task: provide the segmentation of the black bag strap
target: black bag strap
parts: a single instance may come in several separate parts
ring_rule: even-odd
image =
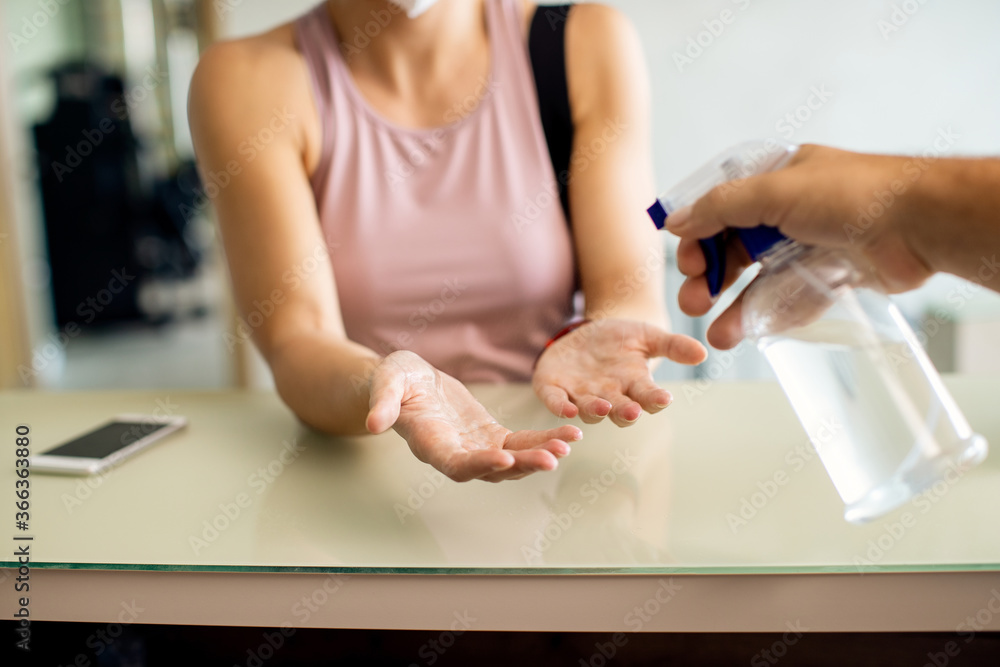
[[[558,186],[559,195],[567,221],[571,220],[568,193],[569,169],[574,137],[574,130],[570,107],[566,73],[565,28],[572,4],[538,6],[531,23],[528,40],[529,53],[539,100],[540,116]]]

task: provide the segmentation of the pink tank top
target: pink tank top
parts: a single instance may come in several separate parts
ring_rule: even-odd
[[[354,84],[324,2],[297,21],[297,39],[309,68],[322,125],[322,154],[311,181],[323,230],[330,248],[342,315],[348,337],[384,355],[401,348],[414,351],[437,368],[464,382],[529,381],[534,359],[550,336],[562,328],[573,312],[574,262],[571,238],[555,186],[555,177],[539,116],[538,104],[518,0],[485,0],[492,71],[476,95],[449,112],[438,129],[411,129],[398,126],[374,111]]]

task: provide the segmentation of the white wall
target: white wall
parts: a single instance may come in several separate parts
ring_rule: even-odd
[[[630,15],[640,31],[651,66],[656,114],[656,149],[658,173],[664,185],[672,183],[719,150],[750,137],[787,136],[777,131],[775,124],[806,101],[813,87],[823,87],[833,95],[792,135],[793,142],[823,142],[866,152],[919,152],[929,147],[939,128],[950,126],[961,135],[953,150],[957,153],[1000,153],[1000,86],[995,85],[1000,68],[1000,42],[995,33],[1000,24],[1000,4],[994,0],[837,0],[705,0],[701,1],[605,0]],[[918,9],[901,28],[884,36],[878,22],[891,20],[894,4]],[[699,35],[706,48],[693,62],[677,66],[673,54],[682,54]],[[716,37],[707,32],[703,22],[717,20],[723,10],[731,12],[732,22]]]
[[[322,0],[285,0],[279,3],[272,0],[230,0],[228,5],[231,9],[218,11],[222,23],[221,30],[224,37],[233,38],[255,34],[296,18],[318,4]]]
[[[1000,68],[1000,2],[993,0],[610,0],[602,0],[624,11],[638,27],[651,67],[657,123],[655,136],[658,174],[665,185],[678,180],[702,161],[729,145],[753,137],[781,136],[775,128],[777,122],[806,101],[813,86],[825,86],[833,96],[793,135],[794,142],[822,142],[858,150],[886,152],[920,152],[932,142],[939,127],[951,126],[961,135],[955,153],[1000,153],[1000,86],[995,85]],[[240,0],[223,17],[225,35],[240,36],[260,31],[304,13],[319,0]],[[707,29],[702,22],[716,20],[725,9],[734,17],[691,64],[680,70],[672,58]],[[891,19],[894,5],[918,9],[899,30],[883,36],[878,21]]]

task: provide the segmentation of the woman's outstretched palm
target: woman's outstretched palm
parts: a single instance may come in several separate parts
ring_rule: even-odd
[[[618,426],[626,426],[637,420],[643,410],[654,413],[668,406],[673,397],[654,382],[650,373],[649,360],[662,356],[679,363],[696,364],[704,360],[707,353],[702,345],[688,336],[672,334],[652,325],[637,321],[608,319],[589,322],[556,341],[540,357],[533,378],[533,389],[552,413],[564,417],[580,416],[585,423],[596,423],[609,416]]]
[[[500,425],[460,382],[436,369],[412,352],[396,352],[386,357],[374,371],[371,380],[371,407],[366,424],[371,433],[380,433],[392,427],[405,439],[416,457],[456,481],[479,479],[494,482],[519,478],[535,472],[555,469],[558,459],[570,452],[569,442],[581,439],[583,433],[576,427],[568,425],[544,431],[512,431]]]

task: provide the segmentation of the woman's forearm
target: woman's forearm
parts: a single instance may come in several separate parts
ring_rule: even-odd
[[[646,259],[585,286],[585,316],[591,320],[614,319],[634,320],[669,330],[669,324],[664,291],[664,263],[658,248],[645,255]]]
[[[367,433],[365,421],[369,408],[369,377],[381,358],[370,349],[358,344],[319,333],[296,336],[276,346],[266,354],[280,396],[302,421],[319,430],[336,435],[358,435]]]
[[[665,309],[651,304],[636,302],[621,304],[605,301],[606,306],[586,310],[585,317],[590,320],[608,320],[612,319],[629,320],[649,324],[670,331],[670,321]]]

